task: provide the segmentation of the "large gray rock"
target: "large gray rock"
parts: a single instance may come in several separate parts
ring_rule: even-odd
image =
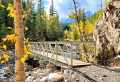
[[[94,39],[97,43],[97,58],[99,62],[115,57],[115,56],[120,54],[120,0],[115,0],[111,2],[106,8],[104,14],[103,12],[103,16],[95,26],[93,36]]]

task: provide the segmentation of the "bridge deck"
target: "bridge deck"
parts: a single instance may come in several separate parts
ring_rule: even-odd
[[[76,67],[83,66],[92,65],[90,63],[86,63],[79,60],[77,60],[73,59],[73,63],[72,67]],[[60,62],[67,65],[67,63],[64,56],[57,55],[57,63],[58,62]],[[53,61],[54,59],[55,56],[56,59],[56,55],[54,54],[53,54],[54,57],[53,56],[52,58],[52,53],[48,53],[48,58],[51,58],[51,56]],[[70,66],[71,64],[71,58],[66,58],[69,64]],[[44,56],[42,51],[41,54],[37,52],[34,52],[39,54],[43,56]]]

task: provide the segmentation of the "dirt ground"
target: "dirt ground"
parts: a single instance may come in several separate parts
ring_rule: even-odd
[[[80,67],[71,69],[69,69],[65,71],[64,72],[63,77],[64,75],[64,81],[67,82],[120,82],[120,69],[116,70],[118,69],[108,68],[106,68],[104,67],[91,65],[91,66]]]

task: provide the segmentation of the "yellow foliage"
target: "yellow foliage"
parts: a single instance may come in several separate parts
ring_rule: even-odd
[[[21,61],[24,65],[25,61],[25,57],[23,57],[22,59],[21,57]]]
[[[45,19],[43,15],[42,14],[41,16],[44,21]]]
[[[5,8],[5,6],[1,4],[0,5],[2,8]]]
[[[87,20],[86,22],[86,26],[85,24],[84,30],[85,34],[88,34],[93,33],[94,29],[94,25],[93,24],[88,21],[90,20]]]
[[[5,46],[4,44],[3,47],[6,51],[7,47],[6,44]]]
[[[1,57],[0,55],[0,59],[1,61]]]
[[[73,12],[69,15],[68,15],[70,19],[74,19],[75,17],[75,13]]]
[[[7,27],[7,29],[12,29],[12,27]]]
[[[104,2],[106,6],[113,0],[106,1],[106,0],[104,1],[106,2]]]
[[[7,39],[5,38],[4,38],[2,39],[4,43]]]
[[[27,29],[29,28],[25,27],[25,31],[29,30]]]
[[[1,61],[1,64],[5,63],[5,61]]]
[[[8,15],[8,16],[13,17],[14,17],[14,9],[12,5],[13,4],[8,4],[7,10],[11,11],[10,12]]]
[[[46,20],[45,17],[47,17],[46,13],[44,12],[42,16],[41,14],[41,16],[44,21]]]
[[[8,61],[9,56],[5,54],[3,54],[3,56],[6,62],[7,61]]]
[[[88,35],[88,34],[92,33],[94,29],[94,25],[93,24],[88,21],[90,20],[86,20],[85,22],[85,26],[83,22],[84,21],[80,21],[79,25],[80,23],[80,29],[82,33],[82,36]],[[67,33],[68,35],[69,35],[69,38],[68,36],[69,40],[79,40],[80,34],[78,25],[74,24],[72,24],[70,25],[71,29],[71,33],[70,31],[68,34],[66,30],[65,33],[65,37]]]
[[[12,35],[7,35],[6,38],[7,40],[11,40],[11,42],[15,43],[16,42],[15,35],[16,34],[10,34]]]
[[[25,67],[25,70],[27,70],[27,67]]]
[[[57,30],[57,24],[56,26],[57,21],[55,17],[54,16],[50,16],[50,25],[54,27],[53,28]]]
[[[9,53],[12,53],[12,51],[9,51]]]

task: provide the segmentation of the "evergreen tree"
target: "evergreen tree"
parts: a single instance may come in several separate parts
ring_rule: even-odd
[[[46,38],[45,35],[46,37],[46,21],[47,17],[45,16],[46,14],[44,8],[44,4],[43,0],[39,0],[38,7],[38,11],[36,17],[36,26],[35,27],[36,31],[36,35],[37,41],[42,40]]]

